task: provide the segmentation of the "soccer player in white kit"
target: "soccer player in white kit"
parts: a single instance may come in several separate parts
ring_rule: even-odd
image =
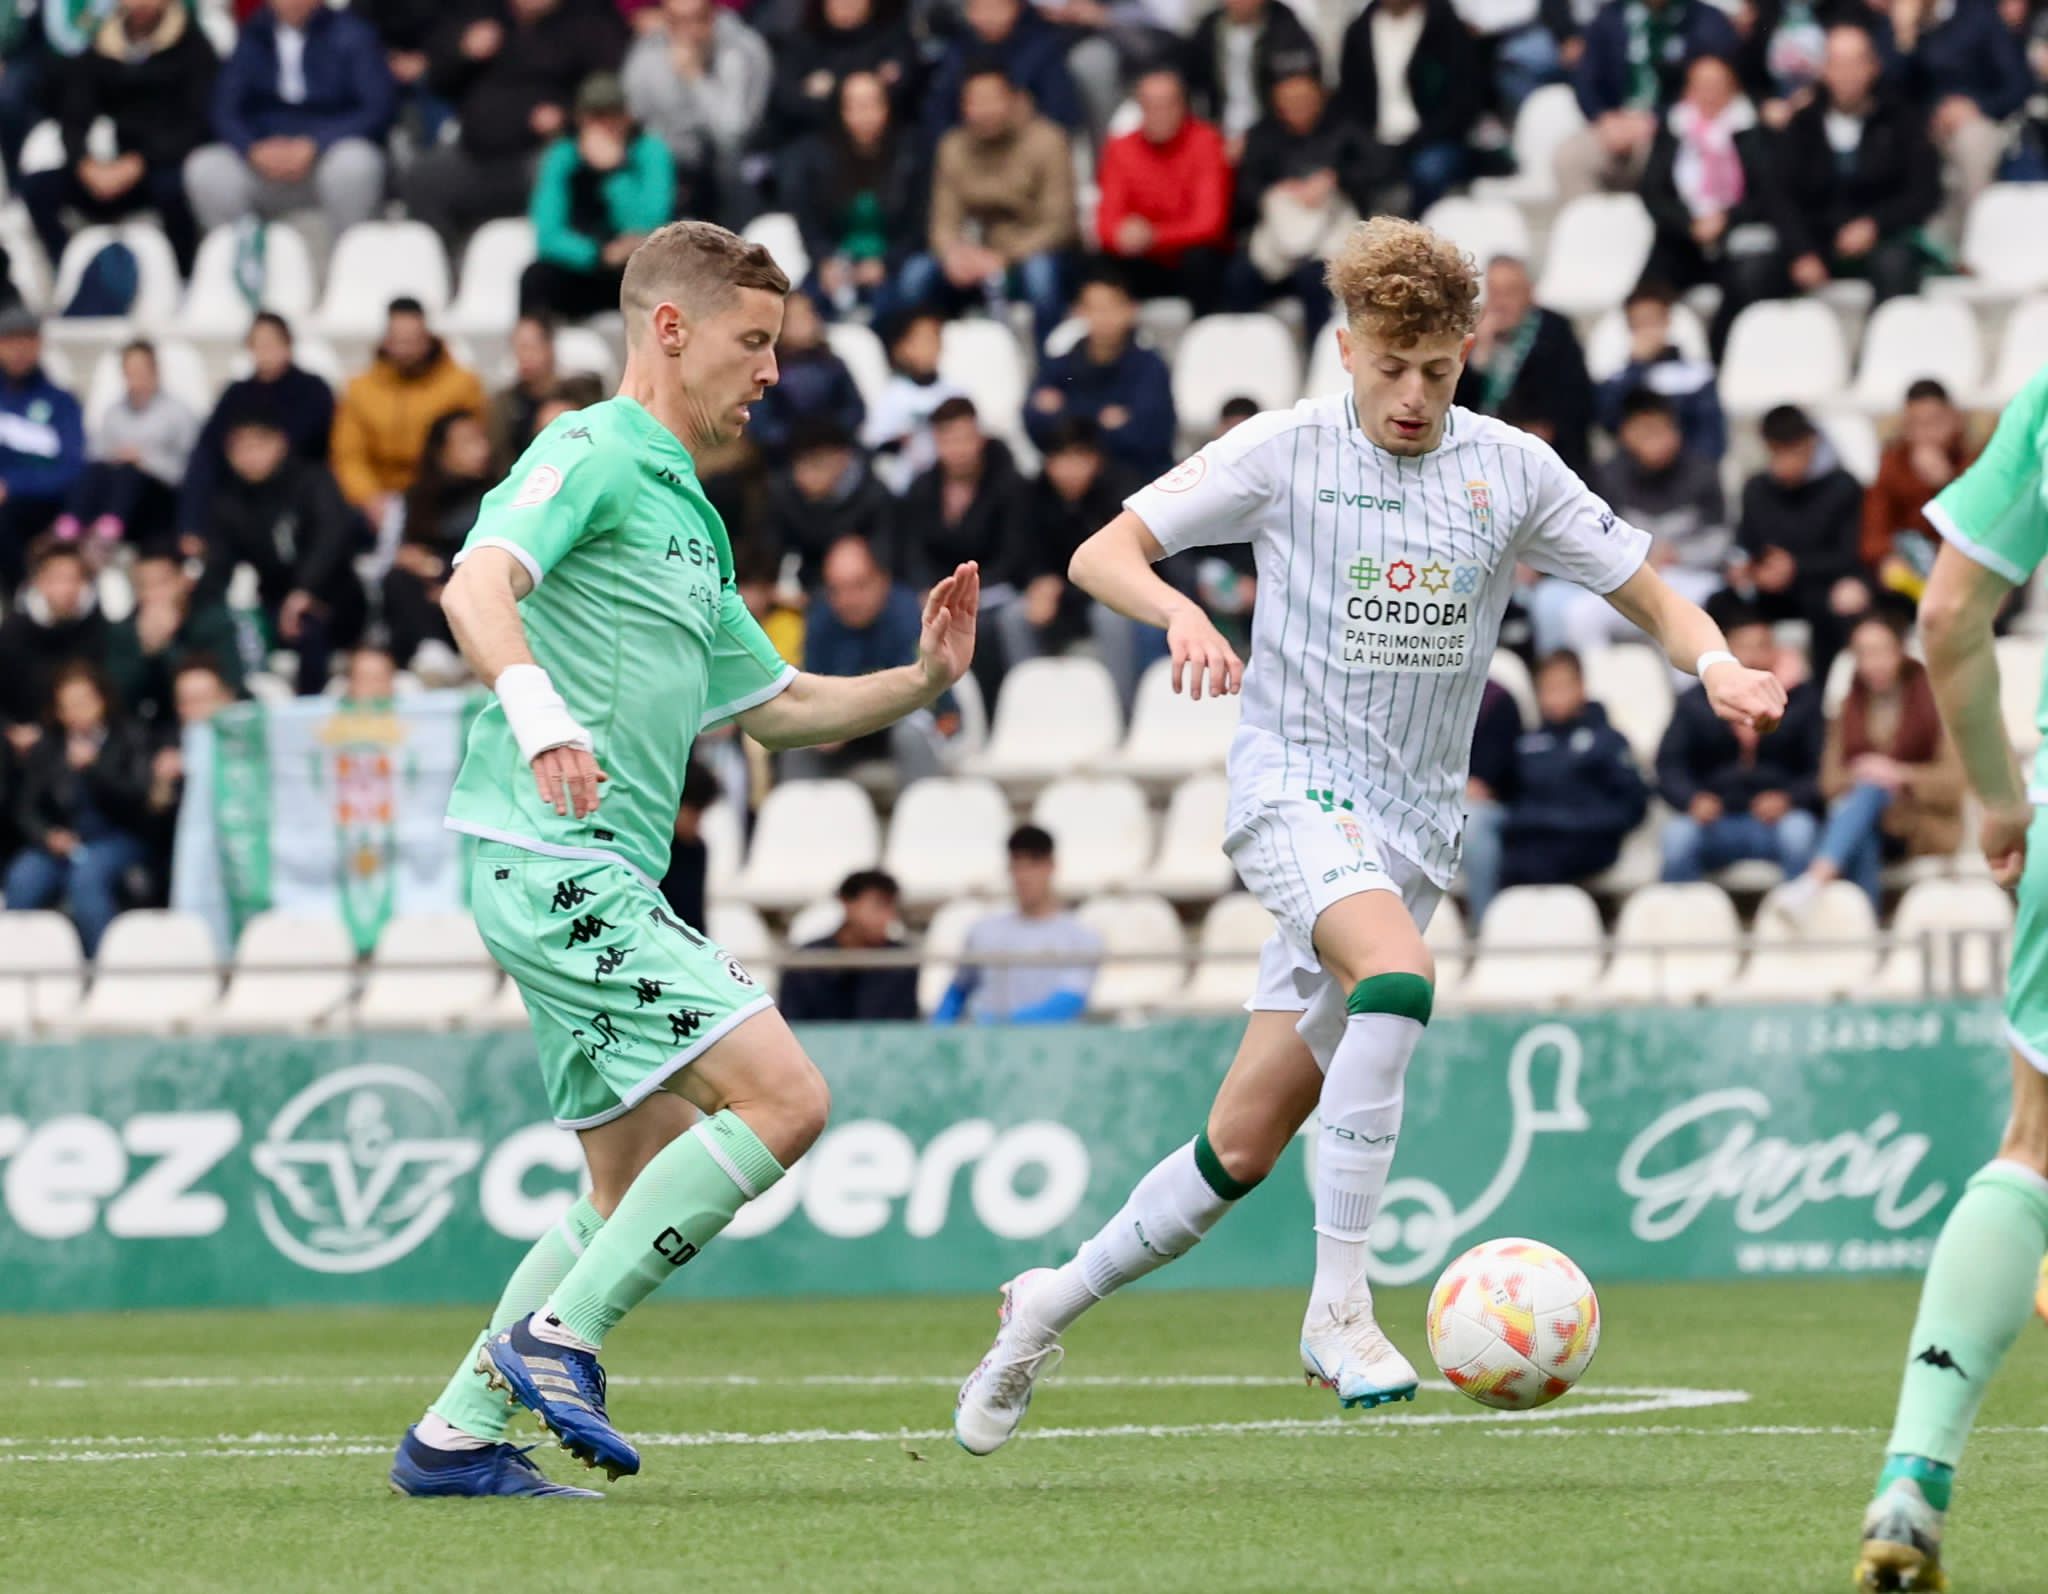
[[[1300,1346],[1304,1374],[1355,1407],[1414,1397],[1418,1375],[1375,1324],[1366,1273],[1372,1230],[1399,1136],[1405,1067],[1431,1015],[1433,969],[1423,931],[1457,867],[1473,723],[1518,563],[1588,586],[1649,635],[1677,668],[1699,675],[1720,717],[1768,731],[1786,704],[1779,681],[1734,661],[1716,624],[1646,564],[1651,538],[1618,518],[1540,439],[1450,403],[1476,326],[1479,281],[1471,260],[1420,224],[1384,217],[1357,225],[1329,267],[1328,281],[1345,314],[1337,336],[1351,390],[1250,418],[1127,500],[1125,511],[1076,551],[1071,579],[1117,612],[1167,630],[1176,690],[1245,693],[1230,757],[1226,849],[1243,881],[1280,927],[1264,950],[1246,1034],[1202,1132],[1141,1179],[1121,1210],[1062,1267],[1030,1270],[1005,1285],[998,1339],[960,1391],[954,1433],[966,1450],[986,1455],[1013,1435],[1066,1327],[1099,1299],[1189,1250],[1271,1167],[1312,1110],[1318,1115],[1314,1182],[1316,1269]],[[1154,574],[1155,561],[1191,546],[1252,542],[1259,591],[1248,671],[1195,603]]]

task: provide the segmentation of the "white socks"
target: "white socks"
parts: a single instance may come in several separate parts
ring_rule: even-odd
[[[488,1448],[499,1441],[471,1434],[430,1410],[415,1426],[415,1437],[422,1443],[436,1449],[447,1451],[479,1450]]]
[[[530,1328],[535,1337],[545,1342],[594,1355],[599,1347],[579,1336],[562,1322],[551,1298],[531,1319]]]

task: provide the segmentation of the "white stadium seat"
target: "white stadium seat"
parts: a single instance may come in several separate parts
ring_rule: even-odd
[[[216,952],[209,927],[199,916],[181,911],[143,910],[121,914],[108,929],[97,951],[94,980],[76,1017],[76,1027],[87,1033],[149,1034],[177,1032],[214,1005],[220,992]]]
[[[942,330],[939,377],[955,386],[975,403],[980,428],[989,435],[1001,438],[1015,448],[1021,443],[1028,448],[1022,421],[1029,376],[1018,340],[1005,324],[988,318],[948,321]]]
[[[1000,690],[987,747],[963,761],[962,772],[1020,784],[1041,782],[1091,764],[1112,752],[1120,737],[1121,719],[1115,689],[1107,670],[1096,660],[1082,657],[1057,657],[1026,660],[1009,671]]]
[[[1173,790],[1162,825],[1158,854],[1141,880],[1145,888],[1177,901],[1203,901],[1236,888],[1236,873],[1223,851],[1229,783],[1221,773],[1187,778]]]
[[[1127,737],[1120,748],[1095,766],[1100,772],[1124,774],[1137,780],[1164,783],[1201,771],[1223,768],[1238,723],[1241,697],[1215,697],[1204,684],[1204,695],[1198,700],[1187,692],[1173,691],[1171,660],[1160,659],[1148,667],[1137,685]]]
[[[741,815],[733,801],[721,798],[703,811],[700,821],[700,836],[706,846],[706,900],[716,901],[729,897],[741,870],[745,851]]]
[[[488,220],[473,233],[464,251],[455,295],[442,322],[447,331],[494,339],[508,335],[517,321],[520,280],[527,266],[536,258],[535,232],[531,221],[522,216]]]
[[[1468,934],[1463,912],[1457,901],[1447,896],[1440,900],[1424,933],[1425,944],[1431,953],[1435,968],[1435,991],[1437,1003],[1454,1005],[1468,967]]]
[[[214,228],[202,240],[177,321],[178,330],[188,336],[212,340],[237,340],[246,332],[256,307],[274,312],[296,324],[310,312],[317,298],[315,266],[304,236],[292,226],[279,222],[264,226],[260,305],[252,306],[236,274],[244,243],[238,227],[232,224]]]
[[[155,342],[161,389],[202,418],[211,413],[217,395],[203,355],[191,343],[175,338]],[[95,362],[83,405],[89,428],[97,428],[125,392],[119,346],[106,348]]]
[[[1351,391],[1351,377],[1343,368],[1337,333],[1340,318],[1333,316],[1319,332],[1311,348],[1304,391],[1306,397],[1322,397]]]
[[[1301,398],[1303,382],[1301,361],[1295,336],[1278,317],[1262,312],[1246,314],[1222,314],[1200,317],[1189,326],[1173,362],[1172,383],[1174,402],[1182,434],[1205,439],[1214,427],[1224,403],[1235,396],[1249,396],[1263,409],[1290,408]]]
[[[1137,878],[1153,855],[1153,822],[1142,790],[1133,782],[1117,777],[1074,776],[1056,780],[1043,789],[1032,809],[1032,821],[1047,830],[1055,841],[1055,890],[1064,897],[1077,898],[1126,886]]]
[[[150,332],[174,326],[183,296],[183,279],[174,253],[161,228],[151,221],[131,221],[113,225],[84,226],[71,236],[58,267],[52,295],[53,308],[61,312],[75,294],[89,262],[103,249],[116,241],[127,246],[135,256],[138,273],[136,294],[124,317],[137,331]],[[121,318],[81,318],[52,323],[49,331],[78,331]]]
[[[304,1032],[323,1027],[349,1000],[357,954],[344,924],[337,918],[271,910],[256,914],[245,924],[237,941],[233,970],[225,997],[195,1021],[195,1029],[219,1033]]]
[[[1988,400],[2001,406],[2009,402],[2048,361],[2048,293],[2026,299],[2013,308],[1997,341],[1998,355],[1987,396]]]
[[[1576,886],[1511,886],[1494,898],[1481,925],[1474,960],[1459,990],[1459,1002],[1466,1006],[1552,1008],[1582,1002],[1598,980],[1602,961],[1602,926],[1593,898]]]
[[[791,949],[799,948],[835,933],[844,922],[845,914],[844,906],[835,896],[810,903],[791,916],[784,940]]]
[[[1999,670],[2001,711],[2009,738],[2023,757],[2033,752],[2042,740],[2038,724],[2039,703],[2043,693],[2044,668],[2048,668],[2048,638],[2009,635],[1995,639],[1994,647]]]
[[[1719,389],[1724,408],[1734,415],[1756,415],[1783,403],[1814,405],[1840,401],[1849,381],[1848,355],[1838,317],[1823,304],[1805,299],[1755,302],[1735,316],[1720,366]]]
[[[469,1021],[471,1027],[482,1029],[518,1029],[527,1027],[531,1020],[516,982],[507,978],[502,980],[488,1002]]]
[[[1652,647],[1624,641],[1592,651],[1582,660],[1587,696],[1604,707],[1612,724],[1627,740],[1638,763],[1646,774],[1654,764],[1657,748],[1670,721],[1674,700],[1670,666],[1660,652]]]
[[[2007,182],[1990,184],[1976,196],[1965,222],[1959,257],[1967,275],[1931,279],[1928,290],[1936,296],[1955,296],[1972,300],[2013,299],[2048,286],[2048,253],[2041,244],[2048,238],[2048,186],[2037,182]]]
[[[1589,376],[1597,383],[1618,374],[1630,361],[1630,335],[1624,308],[1617,307],[1601,315],[1586,338],[1585,359]],[[1711,362],[1705,327],[1698,314],[1681,301],[1670,308],[1670,341],[1686,359],[1701,362]]]
[[[1556,196],[1554,163],[1557,146],[1587,125],[1573,89],[1568,83],[1555,83],[1537,89],[1524,100],[1516,115],[1511,140],[1517,171],[1512,177],[1479,179],[1472,184],[1473,194],[1525,204],[1549,204]]]
[[[1238,891],[1219,897],[1205,914],[1198,938],[1196,963],[1188,983],[1176,996],[1172,1005],[1181,1010],[1199,1012],[1232,1012],[1240,1009],[1256,987],[1261,946],[1276,932],[1272,917],[1249,893]]]
[[[367,978],[353,1013],[355,1025],[368,1029],[445,1029],[483,1024],[497,994],[499,972],[469,915],[461,911],[397,915],[386,924],[371,957]]]
[[[1783,885],[1765,897],[1756,917],[1753,954],[1737,978],[1710,999],[1728,1002],[1819,1001],[1860,994],[1867,989],[1875,961],[1876,919],[1868,897],[1856,886],[1839,878],[1822,887],[1801,917],[1794,919],[1776,907]]]
[[[969,897],[958,897],[940,906],[927,927],[921,945],[924,960],[919,972],[918,997],[920,1009],[928,1015],[935,1011],[957,972],[959,954],[969,931],[980,919],[992,913],[1004,911],[1002,905],[994,901]]]
[[[1497,648],[1489,661],[1488,674],[1490,679],[1504,688],[1515,701],[1525,728],[1533,727],[1539,719],[1531,673],[1519,655],[1506,648]]]
[[[1104,943],[1105,956],[1091,987],[1086,1010],[1092,1013],[1122,1013],[1168,1005],[1185,982],[1186,937],[1172,906],[1156,895],[1135,893],[1094,897],[1079,908],[1077,917],[1097,931]],[[1136,963],[1118,960],[1133,957],[1147,959]]]
[[[1907,388],[1916,380],[1930,377],[1940,379],[1958,405],[1974,405],[1983,376],[1981,340],[1974,312],[1962,302],[1913,296],[1892,299],[1877,307],[1865,325],[1853,396],[1854,403],[1869,413],[1889,415],[1901,407]]]
[[[1731,899],[1716,884],[1698,882],[1686,884],[1651,883],[1640,888],[1623,904],[1614,932],[1616,952],[1595,994],[1602,1003],[1686,1004],[1705,1000],[1732,984],[1741,963],[1741,926]]]
[[[0,913],[0,971],[6,971],[0,978],[0,1034],[21,1035],[36,1026],[68,1024],[82,1002],[86,967],[77,931],[69,917],[56,911],[13,910]],[[40,970],[35,976],[15,971]]]
[[[608,394],[617,386],[620,364],[611,345],[602,334],[589,327],[567,326],[557,331],[555,339],[556,365],[563,375],[588,374],[597,376]]]
[[[848,779],[785,782],[771,791],[759,810],[748,858],[731,895],[767,910],[788,910],[835,891],[848,872],[873,866],[880,852],[879,830],[870,800],[861,787]]]
[[[874,407],[891,377],[886,351],[877,334],[870,328],[857,323],[841,321],[828,324],[824,331],[827,345],[842,360],[867,406]]]
[[[336,240],[328,267],[325,293],[313,319],[317,329],[328,337],[371,341],[382,335],[391,299],[404,296],[419,300],[431,318],[437,318],[450,301],[450,269],[440,237],[423,222],[409,221],[366,221],[347,228]]]
[[[747,241],[763,245],[793,283],[802,283],[809,274],[811,264],[796,217],[784,212],[767,212],[756,216],[744,226],[741,234]]]
[[[902,791],[893,810],[881,867],[899,881],[904,904],[917,907],[940,903],[959,895],[998,894],[1007,888],[1006,839],[1014,824],[1010,805],[1000,788],[991,781],[973,778],[929,778],[915,781]]]
[[[1493,259],[1504,256],[1530,261],[1531,241],[1524,213],[1512,202],[1500,199],[1451,196],[1437,200],[1423,215],[1420,221],[1473,257],[1482,271]]]
[[[1903,999],[1957,995],[1982,996],[1998,991],[2005,943],[2014,928],[2014,906],[2011,894],[1988,878],[1922,880],[1909,887],[1900,898],[1891,929],[1897,943],[1885,957],[1873,981],[1874,993]]]
[[[292,360],[301,368],[323,380],[338,397],[354,373],[349,369],[332,343],[317,336],[300,335],[295,332]]]
[[[1641,200],[1631,193],[1583,195],[1564,204],[1554,220],[1534,297],[1541,305],[1566,316],[1591,316],[1620,305],[1639,278],[1650,251],[1654,229]]]
[[[1880,461],[1882,445],[1871,417],[1850,410],[1818,414],[1813,418],[1817,427],[1834,449],[1843,467],[1863,485],[1868,486],[1875,478]]]
[[[707,905],[704,932],[720,948],[735,958],[757,975],[774,968],[778,960],[778,943],[757,909],[744,902],[712,902]]]

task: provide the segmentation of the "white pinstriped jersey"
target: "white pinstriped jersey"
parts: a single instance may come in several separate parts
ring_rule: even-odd
[[[1417,458],[1382,451],[1359,429],[1353,397],[1346,393],[1251,417],[1125,501],[1170,554],[1196,546],[1250,542],[1255,547],[1258,593],[1239,732],[1230,760],[1233,811],[1255,783],[1272,782],[1292,797],[1329,795],[1371,821],[1383,840],[1447,886],[1456,871],[1473,725],[1518,562],[1607,594],[1633,574],[1648,554],[1651,537],[1620,519],[1539,438],[1454,406],[1438,448]]]

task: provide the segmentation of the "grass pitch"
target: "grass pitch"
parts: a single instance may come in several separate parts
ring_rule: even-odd
[[[1336,1415],[1333,1397],[1300,1386],[1294,1354],[1301,1302],[1295,1293],[1128,1292],[1078,1325],[1063,1373],[1042,1387],[1024,1438],[988,1460],[967,1457],[946,1434],[954,1388],[993,1335],[995,1298],[650,1306],[610,1342],[614,1414],[645,1448],[646,1469],[598,1503],[406,1501],[386,1492],[387,1455],[475,1328],[470,1311],[187,1314],[9,1320],[0,1359],[0,1583],[8,1590],[552,1590],[808,1590],[841,1594],[1168,1590],[1208,1594],[1321,1590],[1846,1591],[1858,1519],[1879,1461],[1915,1298],[1914,1282],[1777,1282],[1603,1290],[1605,1340],[1586,1384],[1546,1412],[1504,1419],[1435,1386],[1393,1415]],[[2039,1513],[2048,1474],[2048,1331],[2031,1324],[1988,1404],[1958,1489],[1948,1558],[1958,1594],[2020,1594],[2048,1586]],[[1422,1292],[1386,1293],[1381,1320],[1420,1362]],[[559,1479],[593,1478],[550,1447],[539,1454]]]

